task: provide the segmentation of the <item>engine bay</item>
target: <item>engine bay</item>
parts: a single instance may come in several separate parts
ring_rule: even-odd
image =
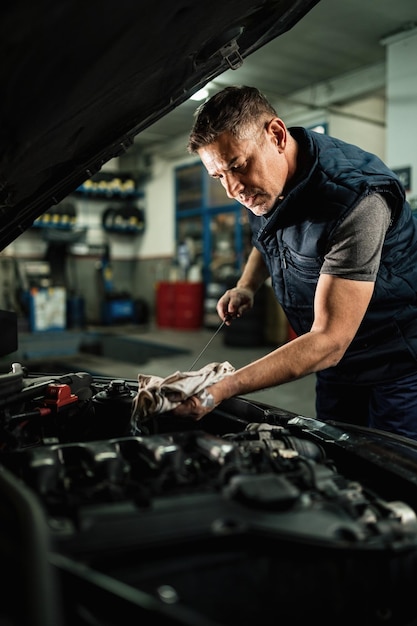
[[[155,623],[223,626],[271,621],[271,615],[298,624],[314,616],[326,624],[350,624],[359,617],[361,624],[412,624],[417,615],[412,596],[417,558],[417,446],[407,439],[344,424],[326,423],[242,398],[227,400],[198,423],[166,413],[142,420],[132,420],[132,404],[137,392],[137,381],[96,377],[84,371],[61,375],[28,373],[22,365],[14,362],[9,373],[0,376],[1,435],[0,486],[3,496],[2,558],[9,573],[6,589],[18,586],[26,599],[25,603],[5,602],[0,612],[12,624],[82,626],[127,624],[139,618],[143,624]]]

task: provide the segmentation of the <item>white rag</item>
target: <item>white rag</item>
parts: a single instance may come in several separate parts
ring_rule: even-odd
[[[133,402],[132,415],[133,419],[142,419],[154,414],[162,413],[171,410],[190,397],[195,395],[204,397],[204,390],[211,385],[221,380],[236,370],[228,361],[220,363],[213,362],[196,371],[183,372],[177,371],[164,379],[158,376],[141,374],[138,375],[138,392]]]

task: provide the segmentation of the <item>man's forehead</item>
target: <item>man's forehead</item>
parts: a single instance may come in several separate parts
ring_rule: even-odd
[[[246,157],[249,147],[249,140],[239,140],[231,136],[228,138],[222,137],[207,146],[203,147],[198,150],[199,155],[202,161],[209,173],[214,173],[219,170],[223,170],[228,169],[234,165],[241,159]]]

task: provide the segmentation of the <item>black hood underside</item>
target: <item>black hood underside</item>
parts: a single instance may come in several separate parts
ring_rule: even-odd
[[[136,135],[179,105],[208,82],[229,68],[239,66],[246,56],[294,26],[319,0],[215,0],[195,2],[141,1],[121,0],[117,3],[83,2],[71,0],[32,2],[23,0],[4,5],[1,11],[0,40],[2,97],[0,101],[1,121],[0,182],[0,251],[31,226],[36,218],[77,188],[83,182],[99,171],[103,164],[127,150]]]

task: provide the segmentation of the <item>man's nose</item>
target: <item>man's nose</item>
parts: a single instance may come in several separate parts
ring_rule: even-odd
[[[222,181],[223,185],[226,191],[227,196],[232,199],[236,197],[244,188],[244,186],[237,175],[230,172],[228,172],[223,176]]]

